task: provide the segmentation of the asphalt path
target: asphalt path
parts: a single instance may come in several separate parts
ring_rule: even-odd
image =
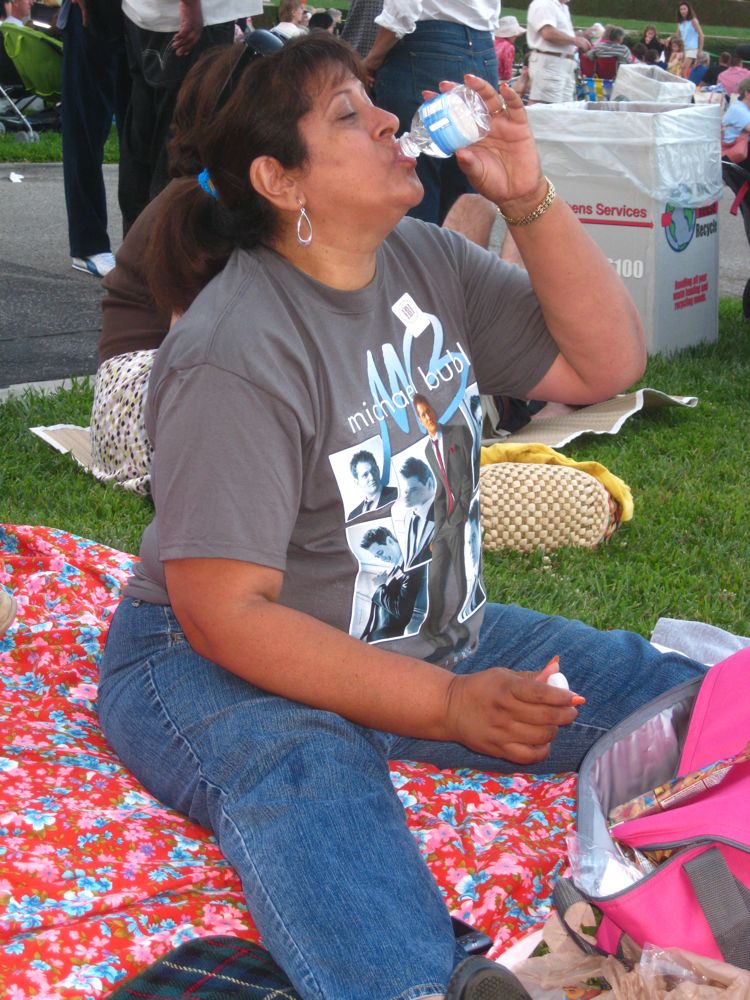
[[[97,345],[101,324],[101,281],[70,266],[61,164],[1,164],[0,169],[0,389],[32,382],[44,382],[94,373],[97,363]],[[729,215],[730,198],[727,190],[720,202],[720,296],[740,296],[750,273],[750,249],[740,217]],[[109,229],[113,250],[121,243],[121,221],[117,204],[117,165],[104,165],[109,211]],[[12,172],[23,176],[23,180],[15,184],[9,179]],[[499,243],[503,233],[497,229],[492,244]]]
[[[94,373],[97,365],[97,346],[101,325],[102,282],[97,277],[72,269],[69,251],[62,168],[61,164],[2,164],[0,168],[0,215],[2,231],[0,249],[0,387],[22,383],[57,379]],[[109,231],[113,249],[118,247],[122,239],[121,221],[117,201],[117,166],[106,165],[104,169],[108,200]],[[14,184],[9,178],[12,173],[23,175],[23,180]]]

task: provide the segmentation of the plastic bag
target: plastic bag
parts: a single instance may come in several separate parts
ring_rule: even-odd
[[[652,199],[685,207],[699,207],[718,198],[723,188],[720,145],[721,108],[717,105],[675,105],[621,101],[592,103],[574,102],[549,105],[539,104],[528,107],[528,119],[538,145],[543,168],[551,177],[584,178],[588,183],[605,182],[625,178]]]
[[[572,996],[589,998],[601,996],[601,1000],[746,1000],[750,995],[750,973],[729,964],[698,956],[680,949],[661,949],[648,945],[641,951],[627,937],[622,943],[627,965],[610,956],[585,954],[573,941],[554,912],[544,926],[543,939],[549,951],[546,955],[528,958],[512,969],[535,1000],[564,1000]],[[567,919],[575,930],[594,943],[594,938],[586,932],[596,923],[593,910],[585,904],[576,904],[568,910]]]
[[[611,96],[612,100],[640,101],[661,103],[690,102],[694,96],[697,87],[689,80],[681,78],[657,66],[636,63],[620,65],[613,86]]]
[[[599,845],[572,830],[566,838],[572,877],[576,887],[582,892],[588,895],[598,897],[606,896],[623,891],[641,879],[645,873],[623,856],[615,842],[611,841]]]

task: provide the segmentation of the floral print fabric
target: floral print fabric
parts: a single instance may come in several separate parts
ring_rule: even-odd
[[[55,529],[0,525],[0,584],[15,594],[20,609],[15,623],[0,641],[0,996],[8,1000],[97,1000],[108,996],[118,984],[181,943],[197,936],[231,935],[258,941],[238,880],[205,830],[161,805],[120,765],[99,729],[96,711],[97,664],[119,593],[133,565],[133,557]],[[395,761],[391,773],[411,829],[451,911],[492,936],[492,958],[542,922],[549,910],[552,883],[565,864],[565,835],[573,817],[575,777],[498,776],[467,770],[442,772],[423,765]]]

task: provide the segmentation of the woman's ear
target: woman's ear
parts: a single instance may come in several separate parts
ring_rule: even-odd
[[[254,190],[276,208],[283,211],[297,210],[299,202],[300,193],[296,178],[280,164],[278,160],[273,157],[265,155],[252,160],[249,170],[249,177],[250,183]]]

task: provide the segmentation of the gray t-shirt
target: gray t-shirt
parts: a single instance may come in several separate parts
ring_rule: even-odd
[[[353,292],[336,291],[313,280],[271,250],[237,251],[169,334],[158,353],[149,385],[146,424],[154,449],[151,484],[157,514],[141,540],[141,562],[125,591],[130,597],[167,604],[162,560],[202,557],[237,559],[275,568],[285,573],[281,602],[358,637],[418,656],[443,658],[444,647],[465,651],[475,644],[485,605],[478,540],[478,428],[475,404],[480,393],[526,396],[558,355],[526,273],[448,231],[407,218],[390,235],[378,251],[376,275],[367,287]],[[439,422],[431,437],[417,416],[414,397],[423,397]]]

